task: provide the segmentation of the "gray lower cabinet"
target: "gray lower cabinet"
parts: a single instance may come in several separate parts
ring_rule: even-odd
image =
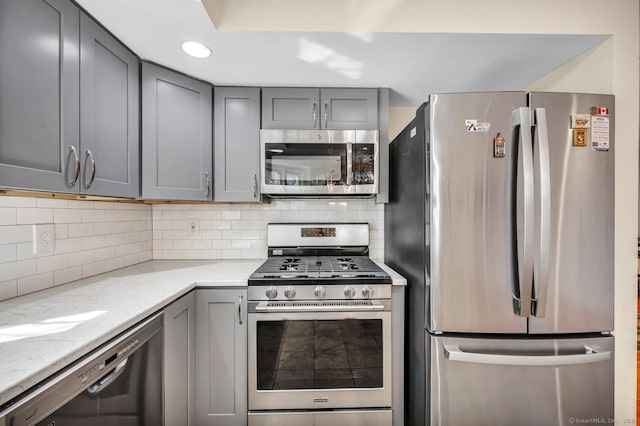
[[[192,291],[174,302],[165,308],[163,313],[164,325],[164,426],[183,426],[196,425],[195,418],[195,361],[196,316],[195,309],[195,292]]]
[[[128,49],[68,0],[9,0],[0,2],[0,186],[11,188],[125,197],[138,197],[139,113],[138,100],[139,60]]]
[[[79,144],[79,57],[77,47],[79,43],[79,9],[68,0],[1,0],[0,5],[0,186],[9,188],[67,192],[75,190],[69,183],[74,181],[75,157],[70,150],[73,145],[77,151]]]
[[[80,113],[80,154],[81,160],[80,191],[85,194],[135,198],[139,196],[139,60],[136,56],[92,19],[82,13],[80,19],[80,103],[82,107]]]
[[[195,424],[199,426],[213,425],[218,426],[247,426],[247,338],[246,289],[226,288],[224,289],[199,289],[195,290],[196,300],[196,385]]]
[[[260,117],[260,89],[252,87],[215,87],[214,92],[214,168],[215,172],[214,187],[214,200],[228,202],[245,202],[260,201],[261,197],[258,179],[260,175],[259,148]]]
[[[149,199],[184,200],[201,201],[212,200],[213,185],[212,166],[212,87],[206,83],[165,68],[150,63],[142,62],[142,198]]]
[[[358,88],[352,89],[336,88],[262,88],[262,129],[324,129],[343,130],[347,129],[378,130],[378,91],[374,88]]]

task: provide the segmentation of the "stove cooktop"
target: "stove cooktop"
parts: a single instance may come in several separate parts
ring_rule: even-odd
[[[284,281],[299,284],[314,284],[321,280],[329,283],[333,280],[343,283],[351,281],[357,282],[364,280],[371,283],[391,283],[391,277],[367,256],[339,256],[276,256],[268,258],[249,278],[249,285],[263,285],[267,282],[274,281]]]

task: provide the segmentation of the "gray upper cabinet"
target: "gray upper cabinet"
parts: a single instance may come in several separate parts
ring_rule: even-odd
[[[94,195],[126,197],[134,198],[139,195],[139,61],[137,57],[88,16],[81,14],[80,23],[80,102],[82,107],[80,113],[81,160],[82,164],[80,182],[82,192]]]
[[[146,199],[203,200],[212,200],[213,185],[212,162],[212,87],[208,84],[156,65],[142,62],[142,197]]]
[[[260,89],[248,87],[215,87],[214,92],[214,167],[215,173],[214,200],[228,202],[245,202],[260,201],[259,174]]]
[[[342,130],[347,129],[378,130],[378,94],[377,89],[361,88],[352,89],[306,88],[262,88],[262,129],[331,129]]]
[[[76,163],[72,145],[79,156],[79,61],[78,57],[79,35],[79,10],[71,2],[64,0],[2,0],[0,4],[0,187],[64,192],[77,191],[78,181],[74,182]]]
[[[247,426],[247,337],[246,289],[196,289],[196,389],[195,422],[198,426],[214,425],[219,426]]]
[[[139,191],[139,111],[138,98],[139,62],[137,57],[106,31],[67,0],[10,0],[0,2],[0,186],[9,188],[137,198]]]
[[[321,111],[320,124],[322,129],[350,130],[348,129],[374,130],[378,130],[378,93],[377,89],[320,89],[320,96]]]

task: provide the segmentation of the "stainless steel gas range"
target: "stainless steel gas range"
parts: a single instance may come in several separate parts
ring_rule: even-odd
[[[391,363],[391,277],[368,257],[369,227],[367,223],[306,223],[302,224],[269,224],[267,237],[269,257],[249,278],[248,304],[249,338],[248,370],[249,390],[249,426],[273,425],[289,426],[352,424],[373,425],[390,425],[392,416]]]

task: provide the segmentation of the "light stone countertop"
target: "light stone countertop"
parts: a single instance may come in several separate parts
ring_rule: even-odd
[[[24,392],[170,303],[194,288],[246,286],[248,277],[265,260],[154,260],[81,280],[35,293],[0,302],[0,406]],[[394,285],[406,285],[406,280],[379,260],[374,261],[392,276]]]

